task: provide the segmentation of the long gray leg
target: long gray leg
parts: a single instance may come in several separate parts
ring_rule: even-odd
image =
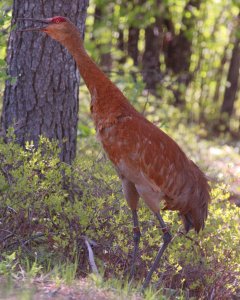
[[[129,281],[134,277],[135,271],[135,265],[138,254],[139,248],[139,244],[141,235],[139,227],[138,219],[137,210],[132,210],[133,222],[134,227],[133,228],[133,233],[134,247],[132,260],[131,265],[130,273],[129,277]]]
[[[161,229],[163,233],[163,243],[159,250],[154,262],[147,275],[142,287],[142,291],[149,285],[153,272],[156,270],[159,265],[160,260],[163,254],[166,249],[172,238],[171,234],[170,234],[168,229],[160,214],[161,213],[157,213],[155,214],[159,221],[161,226]]]
[[[123,191],[124,194],[130,208],[132,212],[133,220],[133,230],[134,246],[132,259],[130,273],[129,277],[129,281],[133,278],[135,270],[135,264],[138,253],[138,252],[140,237],[141,236],[138,221],[137,208],[139,199],[139,195],[134,184],[122,176],[121,176]]]

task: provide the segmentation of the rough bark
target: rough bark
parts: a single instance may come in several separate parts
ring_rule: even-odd
[[[5,133],[9,127],[14,126],[17,140],[22,146],[27,141],[32,140],[37,146],[39,135],[44,135],[52,139],[57,139],[61,148],[61,157],[62,161],[69,163],[74,159],[76,151],[77,125],[78,119],[78,94],[80,77],[73,59],[66,49],[43,33],[37,32],[25,32],[21,33],[13,31],[9,37],[7,59],[8,67],[8,75],[16,80],[7,80],[5,89],[1,124]],[[78,26],[83,36],[88,0],[66,1],[50,0],[52,1],[14,0],[13,9],[12,25],[16,24],[18,18],[26,17],[43,18],[59,15],[67,16],[70,20]],[[24,23],[30,27],[31,23]]]

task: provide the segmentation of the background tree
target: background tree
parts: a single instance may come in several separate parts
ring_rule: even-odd
[[[108,39],[107,44],[105,39],[99,39],[99,34],[98,30],[99,28],[103,28],[104,24],[103,25],[105,15],[112,14],[112,11],[113,5],[106,5],[108,1],[96,1],[96,3],[94,13],[94,19],[93,28],[92,41],[94,42],[95,48],[99,54],[99,63],[104,70],[104,71],[108,72],[111,70],[112,66],[112,59],[111,52],[112,44]]]
[[[240,14],[239,14],[237,19],[236,30],[234,27],[234,42],[231,57],[228,73],[227,78],[227,83],[226,88],[224,93],[224,97],[221,109],[221,113],[224,117],[222,119],[226,126],[226,128],[229,128],[229,124],[230,118],[233,113],[234,108],[234,104],[236,100],[236,98],[238,87],[239,78],[240,62],[240,33],[239,29],[240,19]]]
[[[193,33],[196,29],[196,24],[197,20],[196,15],[202,1],[198,0],[191,0],[186,3],[183,12],[181,28],[179,34],[176,34],[174,24],[169,13],[167,14],[167,18],[165,18],[165,23],[167,30],[168,39],[165,44],[165,61],[167,69],[177,76],[177,86],[173,90],[176,105],[183,105],[185,101],[185,95],[186,89],[191,79],[191,74],[189,71],[191,60],[192,51]]]
[[[158,0],[155,7],[156,15],[154,18],[154,23],[149,25],[145,29],[145,47],[142,59],[142,65],[143,79],[146,84],[146,88],[150,90],[150,91],[154,93],[158,84],[160,83],[160,56],[162,41],[162,34],[161,34],[163,30],[162,25],[162,12],[161,1]]]
[[[160,1],[154,0],[150,1],[138,0],[112,2],[108,0],[93,0],[89,10],[94,14],[94,6],[102,7],[102,16],[95,22],[89,20],[87,34],[95,37],[95,41],[104,46],[97,51],[93,44],[85,45],[97,61],[102,62],[102,56],[107,49],[112,64],[106,68],[112,79],[128,92],[137,106],[141,105],[141,95],[148,89],[155,98],[149,97],[147,102],[151,112],[160,116],[162,109],[161,103],[166,103],[170,108],[166,111],[177,111],[175,117],[182,121],[199,123],[203,126],[209,122],[213,126],[208,126],[208,130],[215,128],[215,124],[222,120],[221,108],[223,104],[225,91],[229,85],[229,90],[233,91],[233,85],[226,84],[234,40],[232,36],[235,20],[239,11],[239,2],[234,0],[224,0],[217,4],[215,0],[186,0],[180,1],[172,0]],[[237,87],[234,105],[235,113],[229,116],[231,131],[238,130],[240,114],[239,103],[239,93]],[[121,77],[116,74],[122,73]]]
[[[2,120],[2,128],[5,133],[11,125],[15,128],[15,132],[17,139],[22,146],[27,141],[33,141],[35,145],[38,143],[39,135],[44,135],[52,139],[57,139],[61,148],[61,159],[65,162],[70,163],[75,156],[76,148],[78,113],[78,96],[79,82],[80,78],[73,60],[68,51],[55,42],[48,38],[43,34],[39,34],[28,32],[20,33],[13,30],[9,38],[7,59],[8,67],[7,75],[12,79],[7,79],[6,84],[3,103]],[[15,0],[13,4],[12,19],[12,25],[16,24],[18,18],[27,17],[35,17],[44,18],[56,15],[61,15],[69,17],[80,28],[83,37],[86,11],[88,4],[88,0],[82,1],[78,0],[70,2],[53,0],[46,2],[38,2]]]
[[[128,27],[127,48],[127,53],[133,60],[134,67],[139,65],[139,48],[138,43],[139,45],[140,31],[141,25],[143,17],[143,13],[142,11],[138,9],[136,13],[135,12],[135,17],[133,17],[129,20],[128,21]],[[134,8],[138,7],[139,8],[143,5],[145,1],[143,0],[133,0],[129,2],[128,8],[132,11],[134,11]]]

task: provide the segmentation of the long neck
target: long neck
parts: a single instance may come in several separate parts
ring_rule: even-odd
[[[79,71],[87,86],[92,96],[94,96],[96,92],[99,93],[107,86],[109,87],[114,85],[99,68],[93,60],[89,56],[84,48],[83,43],[80,37],[80,35],[76,30],[69,38],[64,41],[64,45],[73,56],[77,64]]]

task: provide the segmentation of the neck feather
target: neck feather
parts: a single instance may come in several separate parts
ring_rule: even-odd
[[[109,126],[117,121],[119,117],[137,113],[136,112],[135,109],[130,105],[128,101],[122,93],[106,76],[89,56],[85,50],[79,33],[75,27],[72,32],[68,35],[67,39],[60,41],[68,50],[74,58],[77,64],[80,73],[86,84],[89,91],[91,95],[91,112],[96,128],[101,129]]]
[[[99,68],[96,64],[90,57],[87,53],[83,45],[83,42],[77,29],[73,34],[69,36],[70,37],[63,42],[64,45],[73,56],[77,64],[80,73],[86,84],[88,89],[92,96],[97,92],[100,93],[105,87],[113,84]]]

